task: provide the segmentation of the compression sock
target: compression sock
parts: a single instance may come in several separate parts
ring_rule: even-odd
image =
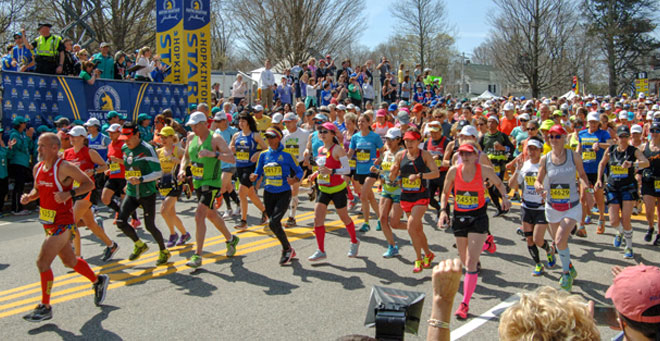
[[[528,250],[531,256],[535,263],[536,264],[540,263],[539,255],[539,251],[536,245],[534,243],[532,246],[528,246]]]
[[[90,280],[93,284],[97,281],[97,277],[96,275],[85,260],[81,258],[78,258],[78,262],[76,264],[73,268],[76,272]]]
[[[355,226],[353,221],[351,221],[347,226],[346,224],[346,229],[348,232],[350,237],[351,243],[355,244],[356,243],[358,242],[356,236]]]
[[[222,195],[227,206],[227,209],[229,210],[233,209],[231,207],[231,200],[230,196],[228,192],[226,192]]]
[[[562,263],[562,268],[563,272],[568,273],[570,269],[570,249],[567,247],[566,249],[562,250],[557,249],[558,254]]]
[[[548,244],[546,240],[544,240],[544,242],[542,246],[540,247],[545,250],[547,254],[551,253],[551,248],[549,244]]]
[[[320,226],[314,227],[314,232],[316,236],[316,239],[318,247],[321,252],[325,252],[324,249],[325,228],[325,227],[326,226]]]
[[[240,203],[240,201],[238,196],[235,190],[230,193],[230,197],[238,206]]]
[[[466,272],[463,284],[463,292],[464,296],[462,302],[468,306],[471,298],[476,288],[478,277],[478,272]]]
[[[40,273],[41,282],[42,296],[42,304],[49,305],[50,303],[50,296],[54,278],[52,270],[48,269],[47,271]]]
[[[633,242],[632,238],[633,234],[633,230],[632,229],[630,230],[624,230],[623,233],[625,239],[626,247],[627,248],[632,248]]]
[[[111,199],[110,203],[107,206],[113,210],[114,211],[118,213],[120,212],[120,208],[117,202],[116,201]]]

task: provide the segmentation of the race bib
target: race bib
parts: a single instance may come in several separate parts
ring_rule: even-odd
[[[610,176],[614,178],[624,178],[628,176],[628,169],[622,167],[617,165],[610,165]]]
[[[349,165],[352,170],[354,170],[356,167],[356,161],[355,159],[351,159],[350,161],[349,159]]]
[[[203,167],[195,165],[192,165],[190,168],[194,180],[202,180],[203,178],[203,174],[204,170]]]
[[[160,194],[164,197],[168,195],[172,190],[172,188],[159,188],[159,190]]]
[[[535,186],[536,176],[525,176],[524,180],[527,187],[531,187],[533,188]]]
[[[550,184],[550,203],[568,203],[570,198],[570,188],[569,184]]]
[[[660,180],[655,180],[654,183],[655,192],[660,192]]]
[[[292,156],[294,160],[297,160],[297,158],[299,154],[299,150],[298,146],[286,146],[288,147],[283,150],[288,153]]]
[[[402,189],[406,191],[411,191],[411,192],[415,191],[419,191],[421,187],[421,179],[415,179],[417,180],[411,182],[408,177],[404,177],[403,179],[402,177]]]
[[[455,197],[457,208],[464,210],[472,210],[478,208],[478,192],[466,191],[468,192],[463,192],[457,193]]]
[[[121,170],[120,168],[120,164],[116,163],[110,163],[109,166],[110,174],[119,174]]]
[[[317,183],[320,185],[325,185],[329,186],[331,184],[330,179],[330,174],[325,174],[327,175],[320,174],[317,178]]]
[[[249,152],[242,151],[238,151],[237,150],[236,155],[237,160],[242,161],[248,161],[249,159]]]
[[[582,157],[583,161],[591,161],[596,160],[596,152],[592,150],[588,150],[590,151],[583,151],[582,153]]]
[[[55,210],[51,210],[40,207],[39,210],[39,221],[43,224],[53,224],[56,215],[56,211]]]
[[[442,164],[443,160],[441,159],[436,159],[435,162],[437,166],[438,167],[442,167]]]
[[[278,187],[282,186],[282,168],[279,166],[267,166],[269,167],[264,167],[264,171],[266,183],[266,185],[274,186]]]
[[[141,171],[137,170],[127,170],[129,171],[125,171],[125,178],[128,179],[133,177],[137,177],[138,178],[142,176],[141,173]]]
[[[391,162],[386,162],[384,161],[381,163],[381,167],[383,171],[387,171],[389,172],[391,170],[392,164]]]
[[[497,165],[496,164],[493,168],[494,172],[497,174],[499,174],[501,171],[501,166]]]

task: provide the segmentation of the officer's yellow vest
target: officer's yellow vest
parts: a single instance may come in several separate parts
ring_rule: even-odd
[[[36,56],[49,57],[54,57],[58,54],[57,50],[62,39],[61,37],[55,35],[51,35],[47,40],[44,36],[40,36],[36,39],[37,45],[35,52]]]

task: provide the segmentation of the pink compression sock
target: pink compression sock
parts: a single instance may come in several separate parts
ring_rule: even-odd
[[[466,272],[464,279],[463,286],[463,291],[464,297],[462,302],[469,306],[469,302],[476,288],[478,277],[478,272]]]

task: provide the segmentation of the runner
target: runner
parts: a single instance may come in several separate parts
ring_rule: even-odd
[[[304,159],[304,148],[307,144],[309,137],[309,132],[306,131],[297,127],[298,117],[295,113],[290,112],[285,115],[283,121],[286,128],[284,132],[284,136],[281,142],[284,146],[284,151],[289,153],[302,168]],[[289,216],[285,224],[287,228],[296,226],[296,222],[295,218],[296,212],[299,202],[298,196],[300,187],[300,182],[295,182],[290,185],[291,189],[291,199]],[[302,180],[302,176],[298,178]]]
[[[195,212],[196,234],[196,251],[185,265],[193,268],[197,268],[202,265],[202,254],[206,232],[206,219],[210,220],[226,239],[227,256],[232,257],[236,252],[236,247],[240,238],[231,234],[228,230],[223,219],[212,206],[214,201],[222,186],[222,179],[218,176],[221,169],[222,162],[232,163],[236,161],[223,138],[217,134],[211,134],[207,126],[205,113],[195,112],[190,117],[186,125],[190,127],[194,135],[188,145],[182,162],[182,166],[179,172],[179,180],[185,179],[186,175],[184,170],[189,164],[193,175],[193,183],[198,199],[198,204]],[[241,113],[241,125],[248,125],[246,120]],[[243,212],[247,213],[247,207]]]
[[[92,117],[84,125],[86,128],[88,133],[87,137],[88,141],[88,147],[97,151],[103,160],[107,163],[108,161],[107,157],[108,147],[110,141],[109,137],[100,133],[101,124],[99,120]],[[105,181],[105,172],[101,173],[96,173],[93,179],[95,183],[95,188],[91,194],[90,200],[93,204],[92,208],[94,213],[96,213],[96,206],[98,204]]]
[[[555,247],[562,263],[562,275],[559,282],[561,289],[571,292],[573,281],[577,276],[577,272],[571,262],[568,238],[572,230],[580,219],[582,210],[579,198],[579,194],[575,178],[577,173],[581,184],[588,188],[589,181],[584,171],[581,158],[576,152],[566,148],[566,132],[561,125],[554,125],[548,131],[547,137],[552,150],[541,158],[538,174],[535,184],[536,192],[546,197],[545,210],[546,219],[550,226],[550,230],[555,242]],[[593,195],[589,195],[588,201],[593,200]]]
[[[191,239],[191,235],[188,233],[181,220],[177,215],[175,205],[181,193],[181,187],[177,180],[177,176],[178,172],[184,152],[182,148],[177,145],[179,141],[177,136],[173,128],[169,126],[164,126],[157,134],[160,138],[162,147],[157,150],[158,157],[163,175],[158,182],[158,189],[160,193],[164,198],[161,204],[160,214],[167,225],[170,233],[168,241],[166,246],[169,248],[183,245]],[[180,240],[178,235],[174,230],[175,225],[181,234]]]
[[[232,180],[236,173],[236,165],[233,163],[222,162],[222,185],[221,192],[227,206],[227,209],[222,217],[226,220],[232,216],[238,216],[240,213],[240,202],[233,183]],[[227,144],[229,145],[233,136],[235,135],[238,130],[230,125],[232,115],[228,111],[230,111],[231,103],[225,103],[226,112],[219,111],[214,117],[215,133],[221,135]],[[231,203],[232,199],[236,205],[236,207],[232,212]],[[220,204],[222,202],[218,200]]]
[[[503,182],[506,171],[506,164],[511,154],[515,148],[511,142],[507,135],[498,130],[499,121],[496,115],[489,115],[487,121],[488,132],[479,139],[479,144],[493,164],[494,171]],[[503,193],[493,186],[489,186],[488,189],[491,200],[498,212],[493,217],[498,217],[508,212],[501,207],[500,198],[507,192]]]
[[[477,285],[479,257],[486,239],[489,226],[485,196],[484,182],[488,181],[499,189],[503,195],[502,209],[508,210],[511,205],[501,180],[491,167],[482,165],[479,161],[478,150],[472,143],[464,143],[457,148],[462,162],[450,168],[447,174],[441,200],[441,214],[438,224],[443,227],[449,223],[449,217],[446,210],[450,193],[454,195],[454,215],[452,223],[452,227],[462,264],[467,268],[463,284],[463,301],[455,313],[458,318],[463,319],[468,318],[469,303]]]
[[[554,249],[544,238],[545,232],[548,226],[545,216],[544,203],[544,199],[536,191],[534,185],[538,172],[543,142],[539,137],[532,137],[527,142],[526,149],[529,159],[523,163],[521,158],[516,164],[516,168],[509,181],[509,185],[513,188],[517,188],[518,184],[522,184],[523,189],[522,193],[521,218],[523,225],[523,235],[527,242],[528,251],[535,263],[535,268],[532,274],[535,276],[541,276],[544,272],[544,266],[540,261],[538,247],[540,247],[546,251],[548,260],[548,268],[554,267],[556,260],[554,254]]]
[[[318,261],[327,258],[324,246],[325,234],[324,222],[326,217],[328,203],[333,202],[337,213],[344,224],[350,237],[350,244],[348,257],[358,257],[359,241],[356,237],[355,226],[346,209],[347,202],[346,183],[341,174],[348,174],[350,170],[348,159],[345,151],[339,146],[337,136],[339,132],[335,125],[330,122],[326,122],[318,129],[318,135],[324,145],[319,148],[316,160],[319,169],[311,175],[312,180],[318,178],[319,193],[314,210],[314,231],[318,247],[314,254],[307,259],[311,261]]]
[[[68,131],[68,135],[72,144],[71,148],[65,150],[63,154],[63,159],[77,166],[93,180],[95,174],[104,172],[107,168],[107,165],[96,151],[84,146],[87,139],[87,132],[85,128],[81,126],[75,126]],[[91,192],[89,191],[85,194],[74,198],[73,211],[76,223],[82,220],[83,224],[89,228],[106,246],[102,259],[104,261],[110,260],[118,248],[117,244],[110,239],[95,219],[91,210],[92,204],[90,200]],[[76,256],[81,257],[80,233],[75,233],[74,243]],[[72,186],[75,190],[79,185],[78,181],[74,181]]]
[[[350,174],[344,176],[344,178],[347,183],[348,205],[348,210],[352,210],[356,206],[359,201],[359,195],[358,191],[354,196],[351,186],[356,191],[359,185],[359,184],[355,178],[356,160],[354,155],[353,158],[349,158]],[[357,127],[357,117],[354,113],[349,113],[344,116],[344,121],[345,129],[340,131],[343,136],[343,142],[344,150],[348,152],[350,145],[351,138],[358,132]]]
[[[241,218],[240,223],[234,228],[239,229],[247,229],[247,223],[248,204],[247,197],[262,213],[261,224],[264,224],[268,219],[265,212],[265,208],[258,196],[255,188],[249,178],[254,171],[256,162],[259,156],[259,152],[267,147],[261,136],[257,131],[257,127],[253,117],[245,112],[238,115],[239,125],[240,131],[235,134],[232,139],[230,145],[232,151],[236,157],[237,176],[240,183],[239,190],[239,194],[241,210]]]
[[[619,230],[612,243],[616,247],[620,247],[625,236],[624,258],[633,259],[632,238],[633,232],[631,222],[632,209],[638,199],[638,191],[637,182],[634,177],[636,169],[642,169],[649,166],[649,162],[641,151],[630,144],[630,128],[624,124],[617,128],[617,144],[609,147],[603,157],[598,168],[598,179],[594,187],[605,188],[611,227]],[[607,167],[608,175],[606,185],[601,179]]]
[[[443,167],[443,161],[445,152],[450,139],[442,135],[442,128],[440,122],[436,121],[432,121],[425,126],[429,133],[430,137],[423,145],[423,149],[429,151],[433,158],[439,170],[440,175],[437,179],[429,180],[430,205],[437,210],[436,220],[440,215],[440,208],[438,200],[436,198],[436,192],[438,192],[441,197],[441,191],[444,187],[444,181],[449,167]]]
[[[397,154],[392,166],[389,179],[391,183],[399,176],[401,180],[401,191],[400,205],[402,209],[408,216],[407,227],[416,256],[413,271],[415,273],[421,272],[423,268],[430,268],[435,255],[429,250],[427,239],[423,229],[422,218],[429,203],[429,197],[428,186],[425,180],[435,179],[440,175],[434,159],[429,152],[420,149],[421,135],[416,128],[410,127],[403,136],[406,148]]]
[[[657,211],[658,216],[660,217],[660,122],[656,122],[651,125],[649,130],[651,139],[646,144],[644,148],[644,156],[650,161],[650,166],[642,171],[642,185],[641,192],[644,200],[646,217],[648,225],[648,229],[644,239],[647,242],[651,242],[654,231],[654,215]],[[658,233],[653,243],[656,246],[660,246],[660,233]],[[658,231],[660,231],[660,218],[658,222]]]
[[[140,255],[147,251],[148,247],[138,236],[135,230],[128,223],[128,218],[138,207],[142,207],[145,226],[159,246],[160,252],[156,265],[158,266],[166,264],[171,255],[165,246],[161,232],[155,225],[156,205],[156,184],[162,173],[158,157],[152,146],[141,139],[138,127],[134,122],[124,122],[120,139],[125,142],[122,150],[124,157],[125,175],[127,183],[125,196],[122,202],[117,223],[117,227],[134,242],[134,249],[129,257],[130,261],[138,259]]]
[[[284,147],[280,142],[282,138],[282,133],[277,127],[271,127],[266,130],[265,135],[268,141],[269,146],[268,150],[260,154],[255,173],[250,175],[250,181],[256,181],[259,176],[265,176],[264,196],[263,194],[266,213],[269,218],[269,226],[280,242],[283,249],[279,264],[282,265],[288,264],[296,255],[295,251],[291,246],[286,235],[282,227],[281,221],[286,213],[288,207],[291,200],[291,185],[300,181],[303,175],[303,172],[298,163],[289,152],[284,151]]]
[[[360,194],[360,199],[362,203],[362,210],[364,222],[359,231],[366,232],[370,230],[369,220],[370,216],[370,206],[374,212],[379,212],[378,207],[373,190],[373,186],[378,177],[378,174],[369,172],[379,154],[383,154],[383,142],[379,135],[371,131],[371,121],[368,115],[362,114],[358,120],[358,125],[359,131],[351,137],[348,154],[350,160],[355,154],[356,158],[356,173],[354,177],[359,183],[355,190]]]
[[[94,184],[88,176],[76,166],[59,158],[58,153],[61,147],[60,139],[54,133],[44,133],[38,139],[38,152],[42,161],[33,168],[34,188],[27,194],[23,194],[20,200],[22,205],[26,205],[31,202],[40,199],[39,220],[43,224],[46,234],[45,240],[41,247],[37,262],[37,267],[40,273],[42,297],[41,302],[33,311],[23,317],[26,321],[37,322],[52,319],[52,309],[50,303],[50,295],[54,279],[51,265],[56,256],[60,257],[64,266],[68,267],[90,280],[93,284],[95,305],[100,306],[104,301],[109,280],[108,275],[95,275],[85,260],[76,257],[70,243],[75,222],[73,211],[73,198],[94,189]],[[80,183],[77,189],[72,188],[73,182]]]
[[[380,176],[383,182],[383,186],[379,206],[379,225],[382,229],[388,243],[388,249],[382,256],[386,258],[391,258],[399,255],[399,248],[394,239],[392,229],[406,229],[407,225],[401,222],[401,218],[403,214],[400,204],[401,189],[399,185],[400,178],[397,177],[394,181],[390,181],[390,172],[396,156],[401,149],[402,145],[401,131],[397,128],[390,128],[384,136],[386,149],[382,155],[382,160],[376,161],[380,166],[381,171]],[[371,173],[378,173],[378,169],[375,165],[371,167]]]
[[[598,114],[594,112],[587,115],[587,120],[588,128],[583,130],[578,133],[578,138],[579,142],[577,151],[581,155],[585,171],[589,180],[589,187],[585,188],[581,188],[582,215],[581,222],[576,233],[580,237],[586,237],[587,233],[585,227],[591,220],[591,206],[586,204],[589,193],[593,191],[599,215],[597,234],[604,234],[605,226],[605,206],[603,188],[593,188],[598,179],[598,166],[602,159],[605,151],[612,143],[611,137],[607,131],[601,129]]]

